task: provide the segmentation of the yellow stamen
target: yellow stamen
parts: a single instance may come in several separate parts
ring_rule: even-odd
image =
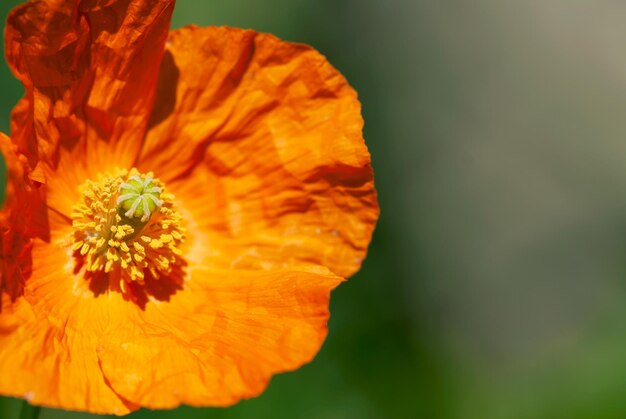
[[[72,210],[72,224],[74,228],[74,242],[71,246],[77,258],[83,259],[85,268],[89,272],[101,272],[113,274],[112,278],[120,278],[119,288],[124,294],[128,288],[126,284],[133,282],[143,285],[146,270],[156,279],[169,275],[174,265],[181,261],[179,248],[185,237],[181,224],[182,218],[173,205],[174,196],[165,192],[164,184],[150,174],[140,174],[135,168],[130,171],[117,170],[113,173],[105,173],[98,176],[97,180],[85,182],[80,188],[82,199]]]

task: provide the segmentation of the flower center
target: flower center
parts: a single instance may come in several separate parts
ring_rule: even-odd
[[[142,174],[135,169],[128,170],[118,169],[111,173],[100,174],[96,180],[89,180],[79,187],[82,196],[80,202],[73,209],[72,218],[74,244],[72,248],[78,261],[91,274],[107,274],[110,283],[118,285],[122,293],[126,293],[128,285],[144,285],[148,278],[157,280],[164,277],[171,277],[173,270],[182,265],[181,252],[179,247],[184,240],[184,230],[181,226],[182,217],[174,208],[172,195],[166,192],[163,184],[150,173]]]

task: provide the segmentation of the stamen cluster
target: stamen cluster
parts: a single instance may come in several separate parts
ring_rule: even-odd
[[[120,169],[113,173],[105,173],[98,176],[97,181],[88,180],[79,188],[83,199],[73,208],[72,223],[74,230],[74,238],[73,249],[77,258],[82,262],[87,272],[104,272],[125,293],[127,283],[144,284],[146,275],[151,275],[155,280],[167,276],[180,261],[181,252],[179,246],[184,240],[184,230],[181,226],[182,217],[174,208],[172,195],[165,192],[162,182],[153,178],[152,174],[140,174],[135,168],[130,171]]]

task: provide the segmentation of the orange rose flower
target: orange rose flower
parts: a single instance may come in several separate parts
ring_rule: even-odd
[[[274,373],[297,369],[316,355],[325,337],[330,291],[360,268],[379,213],[369,155],[362,137],[362,119],[356,93],[324,57],[308,46],[286,43],[272,36],[240,29],[188,27],[168,33],[174,0],[38,0],[12,10],[6,32],[6,60],[27,91],[12,113],[11,140],[0,138],[9,169],[8,197],[0,215],[2,308],[0,314],[0,394],[22,397],[34,404],[100,413],[125,414],[141,407],[172,408],[182,403],[197,406],[226,406],[261,393]]]

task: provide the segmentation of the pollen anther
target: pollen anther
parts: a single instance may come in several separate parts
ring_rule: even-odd
[[[102,174],[94,181],[87,181],[80,188],[82,199],[73,209],[72,215],[74,231],[74,240],[72,250],[88,272],[103,272],[112,276],[112,281],[124,294],[128,288],[125,284],[132,283],[143,284],[147,273],[156,279],[168,276],[176,265],[181,261],[179,248],[184,240],[184,230],[181,226],[182,218],[174,208],[172,195],[164,192],[164,185],[150,174],[140,174],[135,168],[130,171],[123,170]]]

